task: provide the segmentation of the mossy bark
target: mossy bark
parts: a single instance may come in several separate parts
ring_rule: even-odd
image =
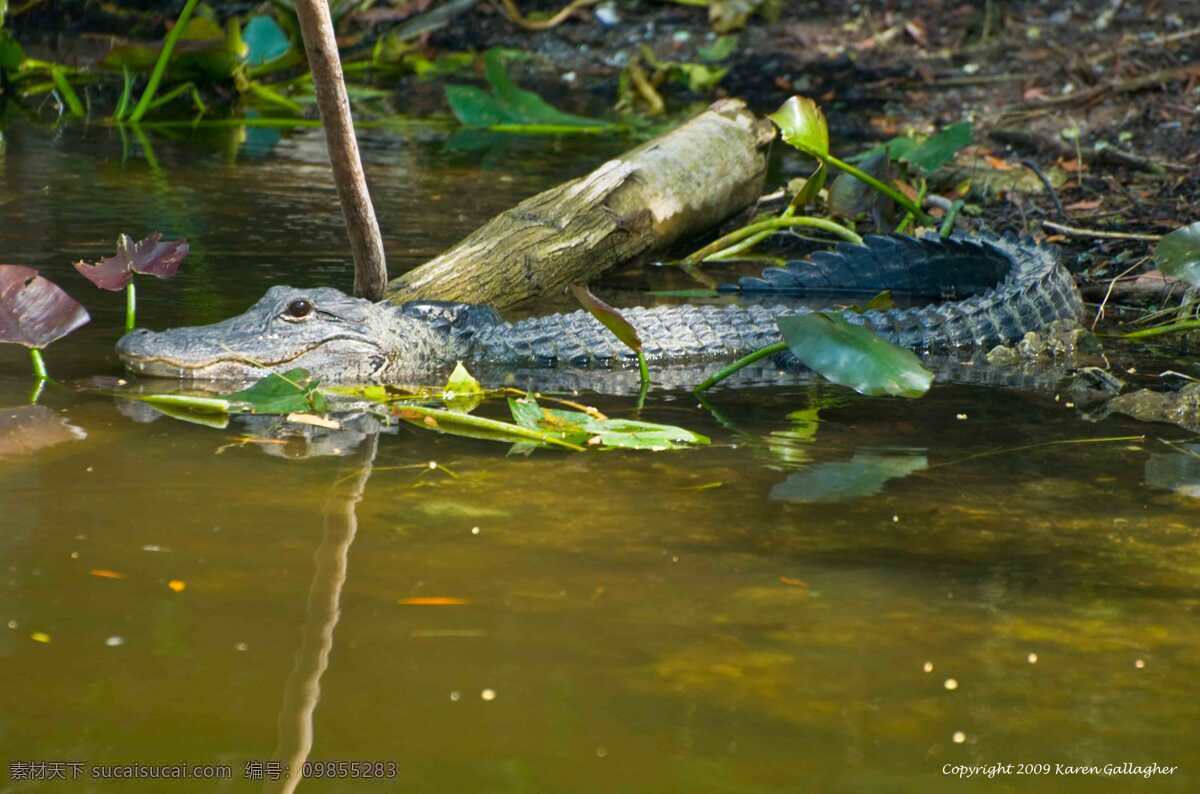
[[[766,167],[766,148],[774,136],[774,127],[750,113],[739,100],[722,100],[681,126],[606,163],[589,174],[543,192],[498,215],[448,251],[388,283],[388,299],[399,302],[421,299],[451,300],[504,307],[576,283],[585,283],[616,264],[657,251],[680,239],[707,230],[753,203],[761,194]]]

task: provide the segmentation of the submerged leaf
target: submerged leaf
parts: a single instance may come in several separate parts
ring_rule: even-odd
[[[829,139],[827,122],[821,110],[813,100],[806,97],[792,96],[777,111],[767,117],[780,129],[785,142],[807,153],[818,155],[826,155],[829,151]]]
[[[573,284],[569,287],[576,298],[592,316],[607,328],[624,344],[635,352],[642,352],[642,343],[636,330],[620,312],[597,297],[584,284]]]
[[[1155,247],[1154,258],[1159,270],[1166,275],[1182,279],[1193,286],[1200,286],[1200,220],[1189,225],[1176,230],[1163,237]]]
[[[934,375],[922,366],[918,357],[909,350],[893,345],[866,328],[852,324],[839,315],[822,312],[777,318],[777,324],[792,353],[806,366],[834,383],[847,386],[862,394],[919,397],[929,389]]]
[[[16,343],[31,348],[43,348],[87,323],[91,318],[85,309],[57,285],[41,276],[32,268],[15,265],[0,265],[0,342]]]
[[[145,239],[135,243],[128,235],[121,234],[118,240],[116,254],[91,265],[81,260],[74,265],[77,271],[99,288],[114,291],[123,289],[135,273],[150,275],[165,279],[173,277],[190,250],[186,239],[164,242],[160,242],[161,234],[156,232]]]

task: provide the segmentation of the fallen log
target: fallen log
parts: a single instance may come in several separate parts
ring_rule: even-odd
[[[532,197],[497,216],[443,254],[389,282],[388,299],[399,302],[421,299],[451,300],[504,307],[576,283],[585,283],[613,265],[665,248],[673,242],[711,228],[755,202],[761,194],[766,167],[766,148],[775,135],[771,123],[756,118],[740,100],[722,100],[676,129],[607,162],[589,174]]]

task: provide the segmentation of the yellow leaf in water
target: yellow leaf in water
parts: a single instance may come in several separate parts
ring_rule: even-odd
[[[51,638],[49,634],[41,632],[35,632],[30,635],[33,640],[40,643],[47,643],[51,642]]]
[[[101,578],[120,579],[124,579],[126,576],[122,573],[105,569],[92,569],[89,573],[93,576]]]
[[[168,583],[168,587],[175,592],[181,592],[185,590],[187,585],[183,580],[170,580]]]
[[[468,604],[469,600],[453,597],[412,597],[399,600],[399,603],[403,605],[443,606],[450,605],[461,605]]]

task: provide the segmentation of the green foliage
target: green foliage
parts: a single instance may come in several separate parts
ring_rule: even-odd
[[[25,57],[23,49],[10,32],[0,27],[0,72],[15,73],[19,68]]]
[[[234,404],[247,405],[251,414],[281,414],[303,412],[325,413],[329,410],[326,398],[317,388],[318,383],[305,368],[295,368],[282,374],[272,373],[245,390],[226,395],[225,399]]]
[[[702,59],[709,62],[722,62],[736,51],[740,36],[735,35],[724,35],[717,38],[712,44],[704,46],[698,48],[697,52]]]
[[[464,126],[529,132],[544,131],[566,132],[581,130],[594,131],[610,129],[615,126],[604,121],[562,112],[550,105],[535,93],[518,88],[507,75],[500,51],[493,49],[484,54],[485,76],[491,88],[491,94],[475,86],[447,85],[445,90],[452,112]]]
[[[329,408],[326,396],[317,389],[318,383],[305,368],[296,368],[280,374],[271,373],[246,389],[217,397],[203,397],[175,394],[152,394],[137,396],[141,400],[157,407],[171,410],[173,416],[179,413],[204,415],[245,413],[259,414],[327,413]]]
[[[241,32],[241,36],[247,48],[245,63],[250,66],[260,66],[285,55],[292,49],[292,44],[286,32],[271,16],[257,15],[248,20]]]
[[[972,143],[973,129],[971,122],[959,122],[943,129],[922,141],[918,142],[910,138],[893,139],[888,145],[888,151],[896,158],[912,166],[919,174],[927,176],[952,160],[958,151]]]
[[[1200,220],[1174,231],[1163,237],[1155,246],[1154,257],[1158,269],[1167,275],[1182,279],[1193,286],[1200,286]]]
[[[829,153],[828,125],[823,113],[813,100],[807,97],[792,96],[777,111],[767,117],[780,129],[784,142],[819,159]]]
[[[514,419],[520,426],[550,434],[568,443],[615,448],[657,450],[675,449],[693,445],[705,445],[710,442],[707,437],[678,427],[625,419],[602,418],[579,411],[542,408],[531,396],[519,399],[509,398],[509,406]]]
[[[575,284],[570,286],[572,293],[586,310],[617,337],[621,342],[635,352],[642,352],[642,343],[635,329],[618,310],[601,300],[590,292],[585,285]]]
[[[862,394],[919,397],[928,390],[934,375],[922,366],[918,357],[910,351],[887,342],[870,330],[850,323],[840,315],[823,312],[777,318],[777,323],[790,351],[806,366],[832,382],[849,387]]]

